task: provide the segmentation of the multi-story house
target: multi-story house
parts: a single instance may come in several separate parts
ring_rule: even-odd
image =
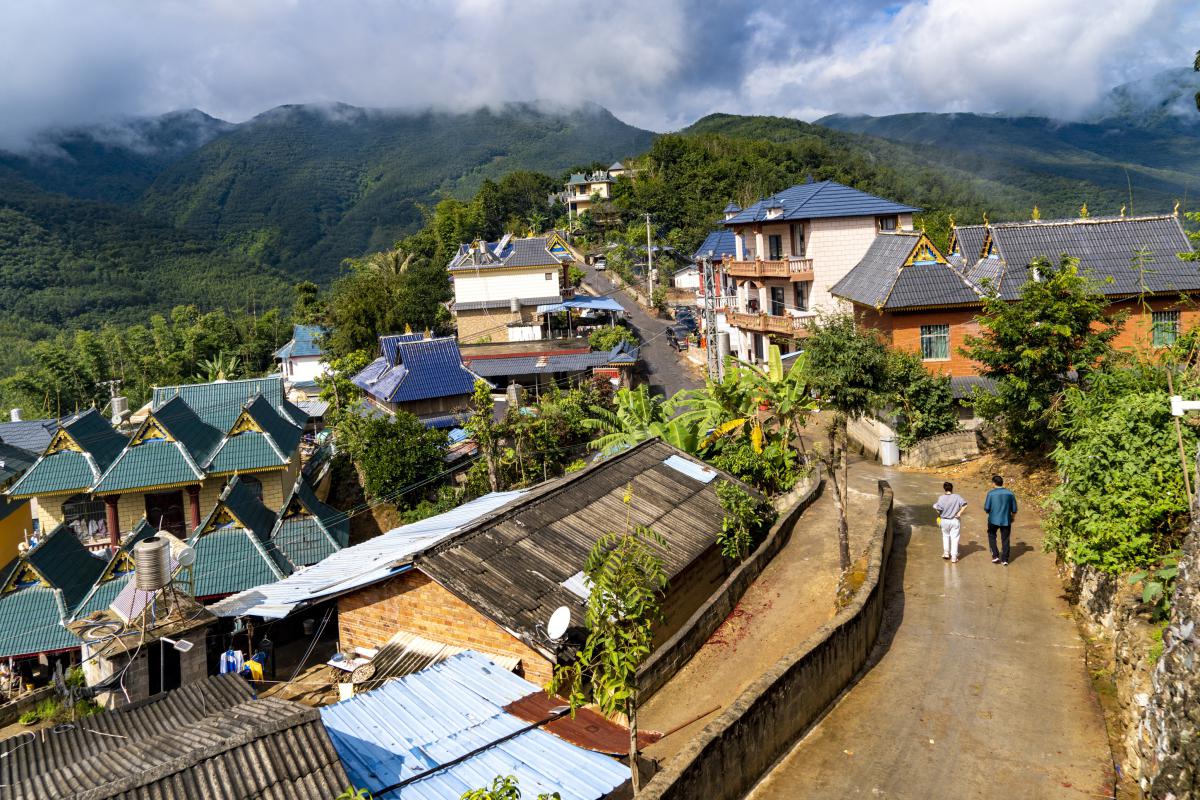
[[[482,378],[465,366],[457,341],[452,337],[429,338],[420,333],[380,336],[380,356],[352,378],[352,382],[365,392],[370,407],[394,416],[399,410],[415,415],[428,427],[453,427],[460,423],[463,412],[469,408],[475,383]]]
[[[320,392],[316,382],[317,378],[326,374],[328,367],[324,360],[325,353],[319,341],[329,332],[321,326],[295,324],[293,328],[293,338],[273,354],[280,364],[280,370],[290,391],[293,400],[302,400],[315,399]]]
[[[564,237],[556,232],[547,235],[516,239],[508,235],[494,243],[479,241],[462,245],[448,267],[453,282],[455,298],[452,310],[457,322],[459,341],[463,343],[536,340],[544,336],[537,318],[539,305],[556,304],[573,296],[567,271],[576,254]]]
[[[762,361],[770,343],[778,344],[785,353],[793,350],[804,335],[805,320],[820,311],[840,308],[829,289],[858,264],[879,234],[912,229],[912,215],[920,209],[887,200],[832,181],[812,182],[803,183],[763,199],[743,210],[728,213],[724,226],[734,232],[734,256],[722,262],[722,271],[732,279],[736,287],[734,306],[727,315],[728,322],[737,332],[731,347],[743,360]]]
[[[1200,266],[1179,257],[1193,249],[1176,216],[1161,216],[1088,218],[987,224],[956,228],[950,238],[951,255],[945,257],[923,234],[903,232],[877,236],[862,259],[831,292],[852,304],[860,323],[879,330],[893,346],[920,354],[929,370],[950,375],[958,387],[978,383],[978,365],[962,352],[968,336],[979,334],[978,316],[986,294],[995,293],[1005,300],[1017,300],[1027,282],[1040,280],[1034,261],[1044,259],[1056,266],[1063,254],[1079,259],[1080,269],[1108,299],[1110,312],[1129,315],[1113,346],[1125,349],[1149,350],[1170,345],[1186,329],[1199,324]]]
[[[574,173],[570,176],[563,192],[552,198],[566,204],[569,218],[573,218],[589,211],[596,200],[609,200],[613,195],[613,187],[617,178],[627,172],[623,164],[617,161],[606,170],[601,170],[590,173]]]
[[[63,419],[37,460],[5,491],[10,499],[31,499],[41,531],[48,532],[64,524],[92,550],[119,546],[142,520],[183,537],[198,525],[206,512],[215,506],[224,486],[236,474],[245,486],[271,508],[279,508],[294,485],[300,468],[300,442],[307,417],[284,394],[282,375],[261,378],[155,388],[148,414],[131,436],[117,430],[93,408]]]

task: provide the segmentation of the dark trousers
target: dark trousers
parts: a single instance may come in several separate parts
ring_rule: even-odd
[[[993,559],[999,558],[1004,562],[1008,562],[1010,555],[1010,541],[1011,525],[998,525],[988,522],[988,540],[991,553]],[[1002,552],[997,550],[997,532],[1000,533]]]

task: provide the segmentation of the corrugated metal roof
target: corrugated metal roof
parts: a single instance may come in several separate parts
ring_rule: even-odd
[[[491,783],[492,777],[515,775],[524,797],[553,791],[573,800],[592,800],[603,796],[629,779],[628,769],[612,758],[577,747],[504,711],[504,706],[540,689],[535,685],[499,668],[481,655],[467,651],[424,670],[389,682],[380,688],[320,710],[322,719],[353,783],[375,792],[402,781],[412,781],[389,796],[416,800],[446,800]]]
[[[540,314],[561,311],[567,309],[620,312],[624,312],[624,307],[616,300],[610,297],[606,297],[587,295],[578,295],[571,299],[537,306],[537,312]]]
[[[386,681],[417,672],[467,650],[467,648],[436,641],[403,630],[397,632],[378,651],[369,663],[373,669],[373,676],[355,688],[360,692],[376,688]],[[510,672],[515,671],[521,663],[518,657],[493,654],[482,654],[490,661]]]
[[[728,226],[773,220],[778,221],[835,217],[869,216],[918,212],[922,209],[887,200],[833,181],[823,181],[793,186],[754,204],[724,222]],[[778,215],[770,216],[767,209],[777,207],[783,210]]]
[[[651,527],[665,540],[665,549],[656,546],[668,576],[673,578],[714,547],[724,514],[716,495],[715,482],[703,482],[665,463],[672,456],[704,466],[700,461],[655,438],[558,480],[541,484],[511,506],[417,556],[415,567],[533,648],[544,652],[547,643],[537,632],[558,606],[569,607],[574,625],[583,626],[585,609],[582,600],[562,584],[582,569],[598,538],[622,526],[628,514],[634,525]],[[633,503],[624,503],[627,487],[632,489]],[[724,480],[737,480],[722,472]]]
[[[360,544],[345,548],[313,566],[299,571],[283,580],[259,586],[224,599],[209,608],[214,614],[225,617],[249,615],[271,618],[285,617],[296,609],[316,601],[385,579],[409,568],[413,555],[527,493],[523,491],[490,493],[444,513],[390,531]]]
[[[168,800],[200,797],[245,800],[252,798],[308,798],[328,800],[344,790],[349,782],[316,710],[277,698],[255,700],[246,681],[232,674],[212,677],[143,702],[80,720],[68,731],[8,739],[0,745],[9,757],[0,758],[0,774],[9,791],[5,796],[22,799],[87,797],[92,800],[117,797]]]
[[[471,368],[478,374],[486,378],[531,374],[544,374],[585,371],[596,367],[616,363],[634,363],[638,356],[638,349],[632,346],[624,348],[619,346],[612,351],[601,351],[576,354],[541,356],[522,356],[474,359],[471,363]]]

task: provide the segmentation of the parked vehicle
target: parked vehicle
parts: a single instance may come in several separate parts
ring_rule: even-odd
[[[605,271],[607,267],[606,260],[606,256],[600,255],[602,256],[598,256],[594,259],[593,266],[596,271]]]
[[[690,333],[697,333],[699,330],[699,325],[695,318],[690,316],[684,316],[679,318],[673,327],[679,328],[680,327],[685,328]]]
[[[681,325],[676,325],[666,329],[665,333],[668,344],[677,351],[682,351],[688,349],[689,345],[689,331]]]

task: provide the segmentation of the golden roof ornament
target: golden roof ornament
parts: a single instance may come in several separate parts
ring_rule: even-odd
[[[1086,220],[1089,216],[1088,208],[1086,202],[1081,206],[1079,213],[1081,218]]]
[[[953,214],[949,214],[949,224],[951,228],[955,228],[956,224],[955,219]]]
[[[1120,217],[1124,218],[1126,215],[1126,210],[1127,206],[1123,204],[1120,210]]]
[[[1181,204],[1179,200],[1176,200],[1173,211],[1174,216],[1178,217],[1179,213],[1180,204]]]
[[[1039,207],[1035,205],[1032,210],[1031,217],[1033,221],[1038,221],[1041,219],[1041,215]]]
[[[987,225],[991,224],[989,222],[988,213],[985,211],[982,216],[983,221],[983,225],[987,226]]]

